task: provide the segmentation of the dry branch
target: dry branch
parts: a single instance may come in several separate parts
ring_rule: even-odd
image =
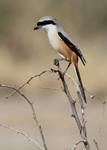
[[[20,134],[28,138],[28,140],[36,144],[38,147],[39,148],[42,150],[44,150],[37,142],[32,139],[26,134],[11,127],[1,124],[0,125],[0,126],[4,126],[3,127],[11,130],[17,133],[18,134]]]
[[[94,142],[96,146],[97,150],[99,150],[98,144],[94,138]]]
[[[39,77],[43,74],[47,72],[53,73],[52,72],[52,70],[51,69],[47,69],[43,71],[39,74],[32,76],[23,84],[18,88],[17,89],[12,92],[14,93],[12,93],[5,98],[7,98],[11,97],[13,95],[19,90],[26,85],[30,83],[30,81],[36,77],[38,77],[39,75]]]
[[[14,87],[6,85],[4,85],[0,84],[0,87],[3,87],[12,89],[19,93],[29,104],[31,108],[34,120],[35,120],[38,126],[40,133],[43,143],[45,150],[47,150],[47,148],[45,140],[43,133],[42,128],[37,119],[34,107],[33,108],[33,103],[31,103],[29,99],[20,91]]]
[[[72,115],[74,118],[76,122],[80,133],[82,138],[82,142],[83,142],[86,149],[86,150],[90,150],[90,148],[87,138],[86,129],[85,124],[86,122],[84,118],[84,108],[82,99],[80,94],[78,85],[72,77],[71,78],[68,74],[64,74],[67,76],[72,79],[77,89],[77,93],[80,103],[82,115],[82,124],[78,116],[75,104],[76,103],[72,98],[68,89],[67,85],[65,81],[63,72],[62,72],[58,61],[57,64],[58,70],[52,69],[47,69],[42,72],[41,73],[34,76],[30,77],[30,79],[28,80],[18,88],[17,88],[10,86],[0,84],[1,87],[4,87],[13,89],[14,91],[11,95],[7,96],[7,98],[11,96],[17,92],[23,97],[26,99],[30,106],[32,110],[33,117],[37,124],[39,128],[40,133],[41,135],[45,150],[47,150],[47,148],[45,140],[42,129],[37,119],[35,111],[33,106],[33,102],[32,104],[29,99],[20,91],[21,88],[30,83],[30,81],[36,77],[40,76],[47,72],[54,73],[58,73],[59,75],[59,79],[61,79],[63,85],[63,89],[61,91],[65,92],[65,93],[69,100],[71,107],[73,115]],[[78,145],[80,143],[79,141]]]
[[[72,149],[73,150],[75,150],[77,145],[81,143],[84,143],[84,141],[80,141],[76,143]]]
[[[74,118],[76,122],[82,138],[84,142],[84,147],[85,145],[86,150],[90,150],[90,148],[87,138],[86,129],[85,124],[84,113],[84,109],[82,100],[79,90],[77,91],[78,97],[80,101],[82,112],[82,121],[83,125],[82,125],[78,116],[75,104],[75,102],[72,98],[68,89],[67,85],[65,81],[63,72],[61,70],[58,59],[56,63],[56,60],[54,63],[58,68],[58,70],[57,71],[55,70],[56,71],[52,70],[55,72],[58,72],[64,88],[64,91],[66,95],[67,96],[70,103],[73,115],[72,115]]]

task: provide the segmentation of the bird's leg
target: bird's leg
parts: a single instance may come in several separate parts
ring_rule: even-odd
[[[59,61],[64,60],[66,59],[60,58],[55,58],[54,61],[54,65],[58,66],[59,65]]]
[[[65,74],[70,66],[71,64],[71,63],[70,61],[66,69],[63,73],[65,76]]]

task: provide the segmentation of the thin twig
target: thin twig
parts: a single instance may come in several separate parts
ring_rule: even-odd
[[[87,150],[90,150],[90,147],[87,139],[86,132],[86,128],[83,128],[83,127],[79,119],[75,105],[75,103],[71,97],[70,93],[69,92],[68,88],[64,79],[64,77],[61,78],[63,84],[65,93],[67,96],[71,105],[72,110],[74,118],[75,118],[76,122],[80,132],[81,136],[84,141],[84,144]]]
[[[46,72],[48,72],[52,73],[53,72],[54,74],[53,69],[47,69],[43,71],[39,74],[32,76],[23,84],[18,88],[16,89],[19,90],[27,84],[30,84],[30,81],[34,78],[39,76],[39,77]],[[86,92],[90,94],[90,96],[92,99],[95,98],[103,102],[103,104],[107,104],[107,102],[106,101],[99,98],[94,95],[90,92],[85,89]],[[77,89],[78,92],[79,90],[79,89],[78,85],[75,81],[73,77],[72,77],[66,73],[65,75],[72,79],[72,80],[75,85]],[[15,94],[17,91],[15,90],[16,91],[12,91],[14,92],[9,95],[5,97],[8,98]]]
[[[94,138],[94,142],[96,146],[97,150],[99,150],[98,144],[95,140]]]
[[[66,73],[65,75],[71,79],[75,85],[77,89],[77,91],[79,91],[79,87],[77,83],[75,82],[74,78],[69,75]]]
[[[41,72],[41,73],[30,77],[27,81],[14,91],[12,92],[14,93],[12,93],[5,98],[7,98],[11,97],[13,95],[18,91],[16,90],[19,90],[27,84],[29,84],[32,79],[39,76],[39,77],[46,72],[51,72],[52,74],[52,70],[51,69],[47,69]]]
[[[42,89],[47,89],[60,91],[65,92],[63,91],[65,90],[56,88],[48,87],[39,87]]]
[[[2,126],[13,131],[17,132],[17,134],[21,134],[26,137],[28,138],[28,140],[36,144],[38,147],[39,148],[42,150],[44,150],[37,142],[32,139],[26,134],[11,127],[1,124],[0,125],[1,126]]]
[[[99,100],[100,102],[101,100],[103,104],[107,104],[107,102],[106,101],[99,98],[90,92],[85,89],[85,90],[89,95],[90,93],[90,98],[93,99],[95,98]]]
[[[72,79],[72,80],[75,85],[77,89],[77,94],[80,101],[81,108],[82,114],[82,119],[83,129],[82,127],[84,134],[82,134],[86,136],[83,138],[87,137],[86,129],[84,115],[84,108],[82,99],[79,91],[79,87],[77,83],[75,82],[74,78],[69,75],[66,73],[65,75],[71,79]]]
[[[82,135],[84,136],[84,140],[87,139],[87,136],[85,122],[86,124],[85,117],[84,108],[82,99],[80,94],[81,93],[77,91],[77,93],[80,103],[82,115],[82,133],[83,131]]]
[[[18,92],[21,96],[25,98],[30,105],[31,102],[30,101],[23,93],[13,86],[11,86],[0,84],[0,87],[3,87],[12,89]]]
[[[33,105],[33,103],[31,103],[29,99],[20,91],[14,87],[6,85],[4,85],[0,84],[0,87],[3,87],[12,89],[18,92],[29,104],[31,108],[34,120],[35,120],[38,126],[40,133],[43,143],[45,150],[47,150],[47,148],[45,140],[41,126],[38,121],[36,115]]]
[[[72,150],[76,149],[76,146],[82,142],[84,143],[84,141],[80,141],[76,143],[72,149]]]
[[[65,75],[71,79],[72,79],[72,80],[75,85],[77,89],[77,93],[80,103],[82,114],[82,127],[83,125],[82,130],[84,133],[83,132],[84,140],[86,136],[87,137],[86,129],[85,122],[86,122],[84,118],[85,113],[84,112],[84,108],[82,99],[79,91],[79,87],[77,83],[75,82],[74,78],[69,75],[66,73]]]

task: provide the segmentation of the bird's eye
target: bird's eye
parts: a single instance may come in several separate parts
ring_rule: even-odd
[[[37,25],[40,26],[42,25],[42,22],[38,22]]]

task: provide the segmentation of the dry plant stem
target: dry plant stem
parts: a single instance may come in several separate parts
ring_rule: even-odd
[[[82,99],[79,91],[77,91],[78,99],[79,97],[81,107],[82,115],[82,133],[83,131],[82,135],[84,136],[84,139],[87,139],[86,126],[85,125],[84,112],[84,108]]]
[[[99,150],[98,144],[95,140],[94,138],[94,142],[96,146],[97,150]]]
[[[63,89],[54,88],[50,87],[39,87],[42,89],[47,89],[60,91],[64,92]]]
[[[0,125],[0,126],[4,126],[3,127],[11,130],[17,132],[17,134],[21,134],[28,138],[29,141],[31,141],[37,145],[39,149],[40,148],[42,150],[44,150],[37,142],[32,139],[26,134],[11,127],[1,124]]]
[[[73,114],[72,116],[75,118],[76,122],[80,132],[81,136],[84,141],[84,144],[87,150],[90,150],[90,147],[88,141],[87,140],[85,127],[84,129],[83,126],[82,126],[80,121],[76,110],[75,103],[70,94],[67,86],[65,82],[64,78],[65,77],[61,78],[64,88],[65,93],[67,96],[69,100]],[[84,124],[85,126],[85,123]]]
[[[18,88],[16,90],[16,88],[4,85],[0,85],[1,87],[5,87],[9,88],[14,89],[14,91],[11,95],[7,96],[7,98],[11,96],[17,92],[27,100],[27,101],[30,105],[32,110],[33,116],[33,117],[35,120],[39,128],[42,138],[45,149],[46,150],[47,150],[47,148],[45,142],[45,141],[41,127],[38,122],[36,116],[35,111],[33,107],[33,105],[25,95],[19,91],[19,90],[27,84],[29,84],[30,81],[34,78],[40,76],[46,72],[54,73],[58,72],[59,74],[64,87],[65,88],[61,91],[65,92],[68,98],[72,109],[73,115],[72,115],[75,119],[81,135],[83,140],[83,142],[87,150],[89,150],[90,149],[89,144],[87,140],[86,129],[85,124],[84,113],[84,109],[83,104],[79,90],[79,88],[77,84],[72,77],[67,74],[64,75],[66,75],[73,80],[74,83],[77,89],[77,94],[79,98],[82,112],[82,125],[78,117],[77,110],[76,112],[75,102],[72,98],[69,92],[68,88],[64,79],[64,77],[63,73],[60,68],[59,63],[58,61],[57,64],[58,65],[54,64],[57,66],[58,66],[58,70],[48,69],[45,70],[39,74],[38,74],[34,76],[30,77],[30,79],[23,84]]]
[[[84,141],[80,141],[76,143],[72,149],[72,150],[76,149],[76,146],[81,143],[83,142],[84,144]]]
[[[87,140],[86,132],[86,128],[82,126],[82,125],[79,119],[75,105],[75,103],[71,96],[66,83],[65,81],[63,72],[62,72],[59,64],[59,60],[57,63],[55,61],[54,64],[55,65],[59,68],[58,69],[57,71],[55,69],[55,73],[56,72],[58,72],[64,88],[64,91],[68,98],[70,103],[73,114],[72,116],[74,117],[76,122],[82,138],[84,142],[84,147],[85,145],[86,150],[90,150],[90,148],[89,144]],[[77,92],[79,98],[82,98],[81,97],[79,92],[78,90],[78,94]],[[84,119],[84,115],[83,118],[82,117],[83,121],[83,122],[85,126]],[[81,107],[83,107],[83,104],[81,104]],[[80,103],[82,100],[80,99]]]
[[[89,94],[90,94],[91,99],[94,99],[95,98],[100,101],[104,104],[107,104],[107,102],[106,101],[101,99],[97,97],[93,94],[85,89],[85,91]]]
[[[24,96],[24,99],[28,102],[30,106],[32,111],[33,117],[37,124],[40,132],[40,134],[42,138],[43,143],[45,150],[47,150],[47,148],[45,140],[41,126],[38,121],[36,115],[33,105],[33,103],[31,103],[29,99],[20,91],[14,87],[0,84],[0,87],[4,87],[12,89],[19,93],[23,98]]]
[[[18,88],[17,89],[17,90],[13,91],[13,93],[12,93],[5,98],[8,98],[15,94],[17,91],[18,90],[19,90],[27,84],[29,84],[32,79],[36,77],[40,76],[46,72],[51,72],[52,74],[52,70],[51,69],[47,69],[43,71],[39,74],[32,76],[23,84]]]
[[[84,134],[83,135],[85,140],[85,137],[87,137],[86,129],[84,115],[84,108],[83,103],[79,90],[79,86],[78,85],[73,78],[66,73],[65,75],[70,78],[71,78],[77,89],[77,94],[80,101],[80,103],[82,114],[82,126],[84,127],[82,127]],[[85,135],[85,136],[84,137],[84,135]]]

